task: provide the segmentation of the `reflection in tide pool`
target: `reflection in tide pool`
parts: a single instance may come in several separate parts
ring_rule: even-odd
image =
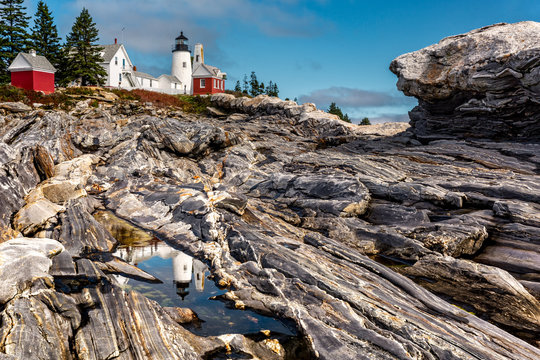
[[[200,319],[204,321],[202,324],[185,326],[196,334],[206,336],[230,333],[253,333],[262,330],[269,330],[293,336],[291,330],[278,320],[249,311],[244,311],[227,308],[223,302],[209,299],[211,297],[223,294],[227,291],[218,288],[213,281],[204,281],[210,272],[205,264],[173,248],[158,240],[154,239],[145,246],[120,246],[114,254],[119,257],[160,279],[163,283],[159,284],[149,283],[115,275],[116,280],[127,290],[135,290],[156,301],[162,306],[183,307],[190,308],[197,313]]]
[[[118,248],[114,255],[119,257],[131,264],[135,265],[146,271],[142,265],[154,257],[158,257],[164,260],[172,259],[172,271],[173,283],[176,288],[176,293],[184,300],[189,293],[189,287],[192,282],[192,278],[196,290],[200,292],[204,291],[204,283],[205,275],[208,270],[205,264],[180,251],[174,249],[162,242],[155,240],[151,242],[153,243],[146,246],[130,246]],[[127,285],[130,279],[122,276],[115,276],[120,284]]]

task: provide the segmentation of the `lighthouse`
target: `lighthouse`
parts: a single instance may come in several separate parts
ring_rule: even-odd
[[[173,48],[172,55],[172,64],[171,75],[179,79],[183,88],[185,94],[191,94],[192,90],[192,71],[191,54],[188,48],[187,42],[188,38],[184,36],[183,32],[175,39],[175,44]]]

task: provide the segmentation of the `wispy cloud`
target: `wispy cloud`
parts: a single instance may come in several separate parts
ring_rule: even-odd
[[[409,122],[409,118],[408,114],[381,114],[381,115],[374,117],[370,118],[370,122],[373,124],[377,123],[394,122]],[[358,123],[362,120],[360,119],[352,119],[354,123]]]
[[[403,96],[382,92],[365,90],[345,87],[330,87],[330,88],[315,90],[309,94],[300,96],[298,100],[302,103],[309,102],[315,103],[320,108],[326,108],[330,103],[334,102],[343,109],[351,109],[396,106],[409,105],[414,105],[414,100]]]

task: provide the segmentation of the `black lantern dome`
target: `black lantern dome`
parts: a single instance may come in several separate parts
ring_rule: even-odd
[[[188,38],[184,36],[183,31],[181,31],[181,33],[175,40],[175,45],[173,51],[189,51],[187,43],[188,39]]]

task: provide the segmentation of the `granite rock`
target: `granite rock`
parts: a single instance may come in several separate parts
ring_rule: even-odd
[[[529,21],[512,24],[497,24],[443,39],[439,43],[409,54],[401,55],[391,63],[390,70],[398,76],[397,88],[407,95],[416,97],[420,104],[410,112],[411,124],[417,137],[426,141],[434,139],[454,137],[490,139],[540,140],[540,123],[539,112],[540,86],[538,74],[540,73],[540,48],[539,23]]]

